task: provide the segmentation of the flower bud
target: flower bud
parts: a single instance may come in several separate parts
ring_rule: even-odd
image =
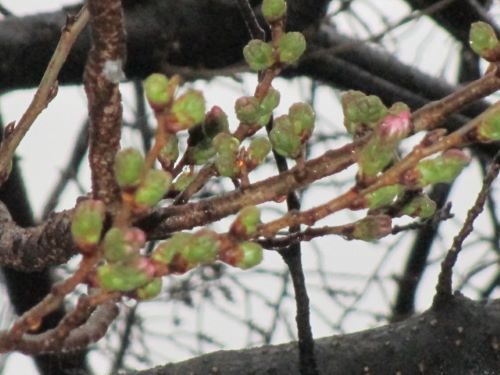
[[[209,139],[205,139],[199,143],[195,146],[189,147],[188,151],[189,161],[197,165],[203,165],[207,163],[216,153],[216,151],[212,144],[212,141]]]
[[[201,91],[195,90],[189,90],[175,100],[172,106],[171,113],[178,128],[183,129],[188,129],[197,124],[203,121],[205,114],[205,100]]]
[[[269,114],[279,105],[280,101],[280,92],[272,87],[270,87],[266,95],[262,100],[260,104],[260,112],[265,114]]]
[[[238,120],[246,124],[253,124],[257,123],[261,115],[259,103],[255,97],[251,96],[244,97],[239,97],[235,103],[235,112]]]
[[[187,260],[191,267],[201,264],[205,264],[212,263],[216,260],[218,251],[218,242],[217,235],[213,232],[207,230],[203,230],[194,234],[190,239],[187,248],[182,252],[186,260]]]
[[[176,232],[171,238],[165,241],[156,247],[153,251],[151,257],[154,260],[164,264],[169,265],[173,260],[175,256],[179,254],[183,254],[188,247],[190,241],[192,237],[192,234],[183,232]]]
[[[304,52],[306,48],[306,41],[303,34],[299,32],[287,32],[280,38],[278,46],[279,56],[280,63],[291,64],[295,63],[301,57]]]
[[[469,35],[470,45],[474,52],[487,60],[492,61],[495,59],[495,55],[498,57],[500,54],[500,43],[493,28],[489,24],[480,21],[472,23]]]
[[[350,90],[342,95],[342,104],[344,116],[344,124],[347,130],[351,134],[357,134],[359,125],[364,124],[370,126],[372,129],[387,113],[387,109],[380,99],[379,97],[372,95],[368,96],[359,91]]]
[[[104,255],[107,260],[111,262],[123,261],[131,259],[139,256],[139,250],[144,246],[146,239],[145,233],[138,228],[126,228],[124,229],[116,227],[112,227],[105,235],[103,241]]]
[[[126,263],[108,263],[100,266],[97,270],[97,276],[100,287],[109,291],[114,291],[129,292],[143,286],[152,281],[155,273],[155,269],[154,266],[148,258],[141,257]]]
[[[354,229],[350,237],[352,239],[357,239],[365,241],[372,241],[386,236],[391,233],[392,229],[392,220],[390,216],[386,215],[369,215],[354,224]]]
[[[152,299],[156,297],[161,293],[162,287],[162,279],[158,277],[158,278],[153,279],[152,281],[141,287],[136,290],[136,298],[139,300],[148,300]]]
[[[377,129],[377,135],[382,142],[391,143],[396,143],[405,138],[410,133],[411,127],[411,121],[410,123],[411,114],[407,105],[403,103],[396,103],[389,109],[389,113],[383,118],[382,122]]]
[[[225,155],[230,154],[237,154],[239,150],[240,142],[238,139],[227,133],[220,133],[214,138],[212,143],[215,148],[217,153]]]
[[[176,179],[174,183],[174,187],[176,191],[182,192],[183,191],[192,183],[196,176],[191,170],[187,170],[189,171],[183,171]]]
[[[79,202],[76,207],[73,214],[71,224],[71,231],[73,240],[80,249],[84,252],[88,252],[93,250],[100,240],[102,230],[106,211],[104,203],[97,200],[89,200],[91,199]]]
[[[255,137],[251,142],[248,148],[247,152],[248,158],[250,163],[254,166],[260,165],[265,159],[271,150],[271,145],[268,139],[263,137]]]
[[[169,134],[165,144],[160,150],[157,158],[162,165],[164,169],[168,169],[172,165],[174,164],[177,159],[179,155],[178,140],[177,136],[174,134]]]
[[[487,142],[500,141],[500,106],[493,109],[488,111],[487,116],[478,126],[478,131],[479,141],[483,142]]]
[[[144,172],[145,164],[144,158],[138,150],[133,148],[127,148],[122,150],[121,150],[116,154],[114,164],[114,171],[116,180],[119,186],[123,189],[135,188],[141,181]]]
[[[272,23],[277,21],[285,17],[287,9],[287,5],[285,0],[263,0],[262,5],[262,13],[267,22]]]
[[[254,242],[245,241],[240,243],[239,246],[242,252],[242,258],[236,263],[236,267],[243,269],[248,269],[253,267],[257,265],[262,261],[263,257],[263,251],[262,247],[258,244]]]
[[[469,164],[471,158],[462,151],[458,149],[451,149],[442,153],[442,155],[432,159],[427,159],[420,162],[419,163],[416,168],[419,174],[418,185],[423,186],[440,183],[450,183],[457,177],[465,166]]]
[[[309,104],[305,103],[294,103],[289,109],[288,115],[294,129],[295,134],[297,134],[301,139],[305,139],[309,137],[312,133],[314,128],[315,116],[315,112]]]
[[[153,108],[158,110],[163,108],[167,106],[171,99],[171,92],[169,89],[169,82],[168,78],[164,75],[159,73],[154,73],[147,77],[143,84],[146,97],[148,101]]]
[[[217,106],[213,106],[210,110],[206,115],[202,128],[202,130],[206,137],[210,138],[214,138],[217,134],[222,133],[227,133],[229,130],[229,124],[227,116],[221,108]]]
[[[360,172],[361,178],[370,177],[374,177],[384,169],[394,158],[394,145],[387,144],[383,142],[376,136],[372,136],[368,142],[356,151],[356,157]]]
[[[231,226],[230,231],[231,234],[237,237],[243,237],[243,238],[251,236],[255,234],[258,226],[261,222],[260,217],[260,209],[255,206],[246,206],[240,210],[238,216]]]
[[[139,207],[148,208],[153,206],[159,202],[169,190],[172,182],[172,177],[170,173],[162,170],[157,170],[151,169],[146,175],[134,195],[134,201]]]
[[[408,204],[403,207],[400,213],[403,215],[407,215],[413,217],[419,217],[423,219],[426,219],[430,217],[435,213],[436,209],[436,204],[428,195],[422,194],[411,200]]]
[[[238,163],[238,159],[236,154],[229,154],[217,153],[214,164],[220,176],[232,178],[237,177],[240,173],[240,168]]]
[[[367,202],[367,207],[371,209],[376,209],[387,206],[391,205],[395,200],[404,190],[402,185],[397,184],[385,186],[367,194],[365,197]]]
[[[269,134],[269,138],[273,148],[277,153],[285,157],[295,158],[300,155],[302,145],[300,137],[295,132],[292,124],[288,116],[284,115],[275,119],[274,125]]]
[[[253,39],[244,47],[243,51],[243,55],[245,60],[249,66],[251,70],[256,71],[263,70],[271,66],[274,62],[273,51],[271,45],[261,40],[257,39]]]

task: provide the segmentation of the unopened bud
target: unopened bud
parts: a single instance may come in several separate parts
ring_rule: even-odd
[[[205,264],[212,263],[216,260],[218,251],[218,239],[215,233],[207,230],[203,230],[194,234],[190,239],[188,243],[188,247],[183,251],[183,255],[190,265],[190,268],[200,264]]]
[[[296,62],[301,57],[304,52],[306,48],[306,41],[303,34],[299,32],[287,32],[280,38],[278,48],[279,54],[279,58],[280,62],[287,64],[292,64]]]
[[[237,237],[243,237],[243,238],[251,236],[255,234],[257,230],[258,225],[261,223],[260,218],[260,209],[255,206],[247,206],[241,209],[236,219],[231,226],[230,233]]]
[[[162,170],[155,170],[153,169],[147,172],[143,180],[134,195],[134,203],[140,207],[148,208],[153,206],[159,202],[169,190],[172,182],[172,177],[170,173]]]
[[[500,43],[497,37],[494,29],[488,24],[484,22],[481,21],[472,23],[469,35],[470,45],[474,52],[489,61],[493,61],[500,56]]]
[[[136,298],[139,300],[148,300],[152,299],[156,297],[161,293],[162,287],[162,279],[158,277],[158,278],[153,279],[152,281],[141,287],[136,290]]]
[[[251,142],[248,148],[247,153],[250,163],[254,166],[260,165],[265,159],[271,150],[271,145],[268,139],[263,137],[255,137]]]
[[[242,269],[248,269],[253,267],[257,265],[262,261],[263,257],[263,251],[262,247],[258,244],[254,242],[245,241],[240,243],[239,246],[242,252],[242,257],[236,264],[236,266]]]
[[[305,139],[309,137],[312,133],[314,128],[315,116],[315,112],[309,104],[300,102],[292,105],[289,109],[288,115],[294,129],[295,134],[297,134],[301,139]]]
[[[100,240],[102,230],[106,211],[104,203],[97,200],[86,200],[79,202],[74,211],[71,223],[71,231],[75,244],[84,252],[88,252],[93,250]]]
[[[243,97],[239,97],[235,103],[235,112],[238,120],[246,124],[253,124],[257,123],[261,115],[259,103],[255,97],[251,96],[247,96]]]
[[[478,125],[478,129],[479,141],[483,142],[487,142],[500,141],[500,106],[497,105],[497,107],[488,111],[486,118]]]
[[[145,161],[143,156],[137,149],[131,148],[128,148],[121,150],[116,154],[114,164],[114,171],[116,180],[119,186],[123,189],[135,188],[140,183],[143,176],[145,165]]]
[[[139,250],[144,246],[146,239],[145,233],[138,228],[125,228],[125,229],[114,227],[109,230],[104,237],[103,241],[104,255],[107,260],[111,262],[123,261],[131,259],[139,256]]]
[[[183,232],[176,232],[172,237],[159,245],[154,249],[151,256],[153,260],[157,261],[164,264],[169,265],[173,260],[176,255],[184,253],[187,248],[192,237],[192,234]]]
[[[153,108],[158,110],[163,108],[167,106],[171,99],[172,95],[171,91],[169,89],[169,82],[168,78],[164,75],[159,73],[154,73],[147,77],[143,84],[146,97],[148,101]]]
[[[262,13],[267,22],[272,23],[277,21],[285,17],[287,9],[287,5],[285,0],[263,0],[262,5]]]
[[[257,39],[253,39],[244,47],[243,52],[244,57],[251,70],[256,71],[264,70],[269,67],[274,63],[273,52],[271,45],[261,40]]]
[[[369,215],[355,223],[351,238],[366,241],[372,241],[386,236],[391,233],[392,229],[392,220],[390,216],[386,215]]]
[[[155,273],[155,267],[148,258],[141,257],[126,263],[108,263],[100,266],[97,270],[97,274],[100,287],[109,291],[114,291],[129,292],[143,286],[152,281]]]
[[[420,162],[416,167],[419,174],[419,178],[418,185],[423,186],[440,183],[450,183],[457,177],[466,165],[468,165],[471,160],[469,156],[459,149],[451,149],[442,153],[442,155],[432,159],[427,159]]]
[[[295,158],[300,155],[302,145],[300,137],[295,132],[292,123],[286,114],[275,119],[273,127],[269,134],[269,138],[273,148],[277,153],[285,157]]]
[[[436,209],[436,203],[428,196],[423,194],[418,196],[413,199],[406,205],[402,208],[401,213],[403,215],[407,215],[413,217],[419,217],[423,219],[429,218],[435,213]]]
[[[395,200],[403,191],[403,186],[398,184],[394,185],[385,186],[367,194],[365,197],[367,202],[367,207],[371,209],[376,209],[387,206],[391,205]]]
[[[203,121],[205,114],[205,100],[201,91],[195,90],[189,90],[175,100],[172,106],[171,113],[172,114],[177,128],[184,129],[188,129],[195,125],[200,123]]]

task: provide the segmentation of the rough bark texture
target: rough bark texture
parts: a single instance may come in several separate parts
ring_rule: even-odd
[[[448,305],[438,310],[431,309],[424,313],[399,323],[343,336],[336,336],[319,339],[315,342],[316,358],[321,374],[335,375],[358,374],[440,374],[467,375],[473,374],[490,375],[498,374],[500,370],[500,301],[483,304],[471,301],[461,296],[456,296]],[[182,362],[134,373],[138,375],[173,375],[190,374],[194,375],[219,374],[229,375],[244,374],[250,375],[277,374],[298,375],[297,343],[287,344],[235,351],[220,351]]]

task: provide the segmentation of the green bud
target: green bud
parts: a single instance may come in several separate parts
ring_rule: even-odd
[[[242,269],[248,269],[253,267],[257,265],[262,261],[263,257],[263,251],[262,247],[258,244],[254,242],[245,241],[240,243],[239,246],[242,252],[242,259],[237,262],[236,266]]]
[[[266,95],[262,100],[260,104],[260,112],[263,114],[269,114],[279,105],[280,101],[280,92],[272,87],[270,87]]]
[[[487,116],[478,126],[478,130],[479,140],[482,142],[491,142],[500,140],[500,106],[488,111]]]
[[[251,142],[248,148],[247,152],[249,160],[252,164],[256,166],[261,164],[265,159],[271,150],[271,145],[268,139],[263,137],[255,137]]]
[[[436,203],[428,196],[423,194],[418,196],[413,199],[406,205],[402,209],[400,213],[403,215],[407,215],[413,217],[419,217],[423,219],[429,218],[435,213],[436,209]]]
[[[204,124],[203,122],[202,130],[205,136],[209,138],[214,138],[217,134],[222,133],[227,133],[229,130],[229,124],[227,116],[221,108],[217,106],[213,106],[210,111],[206,114]]]
[[[372,95],[368,96],[359,91],[350,90],[342,95],[342,104],[344,116],[344,124],[347,130],[351,134],[356,134],[358,130],[359,125],[364,124],[373,127],[385,117],[388,111],[382,102],[379,97]]]
[[[114,168],[115,177],[118,184],[122,189],[135,188],[141,181],[144,172],[145,164],[144,158],[138,150],[133,148],[126,148],[118,152],[115,157]]]
[[[238,120],[246,124],[253,124],[257,123],[261,115],[259,103],[255,97],[251,96],[247,96],[238,98],[235,104],[235,112]]]
[[[349,239],[357,239],[365,241],[372,241],[386,236],[391,233],[392,229],[392,220],[390,216],[386,215],[369,215],[354,224],[354,229]]]
[[[146,239],[145,233],[141,230],[137,228],[128,228],[124,229],[116,227],[112,227],[105,235],[103,241],[104,255],[107,260],[111,262],[123,261],[131,259],[139,256],[139,250],[144,246]]]
[[[255,206],[246,206],[240,210],[238,216],[231,226],[230,231],[232,234],[238,237],[246,237],[254,235],[256,233],[258,225],[261,223],[260,216],[260,209]]]
[[[156,297],[161,293],[162,287],[162,279],[160,278],[156,278],[152,280],[152,281],[136,290],[136,298],[139,300],[148,300],[152,299]]]
[[[289,64],[293,64],[301,57],[304,52],[306,48],[306,41],[302,33],[298,32],[287,32],[280,38],[278,46],[279,55],[279,59],[281,63]]]
[[[174,183],[174,186],[175,190],[181,192],[185,190],[192,182],[195,179],[196,175],[190,171],[184,171],[177,177]]]
[[[492,58],[495,53],[494,50],[496,49],[500,49],[500,43],[493,28],[489,24],[480,21],[472,23],[469,35],[470,45],[474,52],[484,58],[488,60]]]
[[[269,138],[273,148],[277,153],[285,157],[295,158],[300,155],[302,145],[300,137],[295,132],[292,124],[288,116],[284,115],[275,119],[273,127],[269,134]]]
[[[191,266],[195,266],[199,264],[205,264],[212,263],[216,260],[218,251],[218,242],[217,235],[213,232],[207,230],[203,230],[193,235],[190,240],[186,251],[183,252],[184,256]]]
[[[73,214],[71,224],[71,232],[75,243],[83,252],[92,251],[95,246],[99,243],[105,217],[106,210],[103,202],[89,199],[79,202],[76,207]]]
[[[155,272],[155,268],[147,258],[140,257],[129,263],[110,263],[102,265],[97,269],[97,276],[100,287],[109,291],[114,291],[129,292],[143,286],[152,281]]]
[[[272,23],[277,21],[285,17],[287,9],[287,5],[285,0],[264,0],[262,3],[262,13],[267,22]]]
[[[145,176],[141,184],[136,191],[134,197],[134,202],[139,206],[147,208],[152,207],[160,201],[168,191],[172,182],[172,177],[170,173],[162,170],[158,170],[150,169]]]
[[[465,166],[469,164],[471,158],[462,151],[457,149],[451,149],[444,152],[442,155],[432,159],[428,159],[418,162],[420,163],[416,167],[420,177],[417,185],[423,186],[440,183],[450,183],[458,176]]]
[[[205,100],[201,91],[195,90],[189,90],[175,100],[172,106],[171,112],[178,126],[183,129],[188,129],[197,124],[203,121],[205,114]]]
[[[238,176],[240,172],[240,169],[238,165],[238,160],[236,154],[229,154],[217,153],[214,164],[220,176],[233,178]]]
[[[216,153],[216,149],[212,146],[212,142],[210,139],[206,139],[201,142],[195,146],[188,149],[189,159],[192,162],[197,165],[203,165],[207,163]]]
[[[356,156],[360,171],[360,175],[363,177],[374,177],[386,167],[394,159],[394,149],[395,145],[387,144],[381,141],[378,137],[374,136],[364,145],[358,150]]]
[[[189,246],[189,244],[193,235],[189,233],[181,232],[176,232],[172,237],[159,245],[153,250],[151,257],[154,260],[167,265],[171,263],[174,258],[177,254],[183,254]]]
[[[239,152],[240,141],[235,137],[227,133],[220,133],[214,138],[212,143],[215,148],[217,153],[225,155],[230,154],[235,155]]]
[[[367,201],[368,208],[372,209],[376,209],[387,206],[391,205],[395,200],[404,190],[402,185],[397,184],[393,185],[385,186],[367,194],[365,197]]]
[[[151,106],[156,109],[160,109],[165,107],[169,103],[171,99],[171,92],[169,89],[169,82],[168,78],[164,75],[159,73],[154,73],[147,77],[143,84],[146,97]]]
[[[167,166],[172,165],[176,161],[179,156],[178,139],[175,134],[169,134],[167,138],[166,143],[160,150],[158,157],[158,159],[162,165]]]
[[[305,103],[294,103],[289,109],[288,115],[291,122],[293,126],[295,134],[297,134],[302,139],[308,138],[312,133],[314,128],[315,116],[315,112],[309,104]]]
[[[243,55],[245,60],[249,66],[251,70],[256,71],[263,70],[273,65],[274,61],[273,52],[271,45],[261,40],[253,39],[244,47],[243,51]]]

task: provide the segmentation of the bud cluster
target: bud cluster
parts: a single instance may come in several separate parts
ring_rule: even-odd
[[[314,128],[315,114],[310,105],[305,103],[294,103],[289,109],[288,115],[283,115],[275,119],[271,130],[269,136],[273,149],[279,154],[285,157],[296,158],[300,155],[303,145],[311,135]]]
[[[201,91],[189,89],[181,95],[176,97],[175,93],[179,85],[180,80],[176,75],[170,79],[164,75],[159,73],[155,73],[147,77],[143,84],[146,97],[150,105],[158,117],[162,118],[162,125],[168,133],[175,133],[181,130],[189,129],[193,126],[202,122],[205,115],[205,100]]]

